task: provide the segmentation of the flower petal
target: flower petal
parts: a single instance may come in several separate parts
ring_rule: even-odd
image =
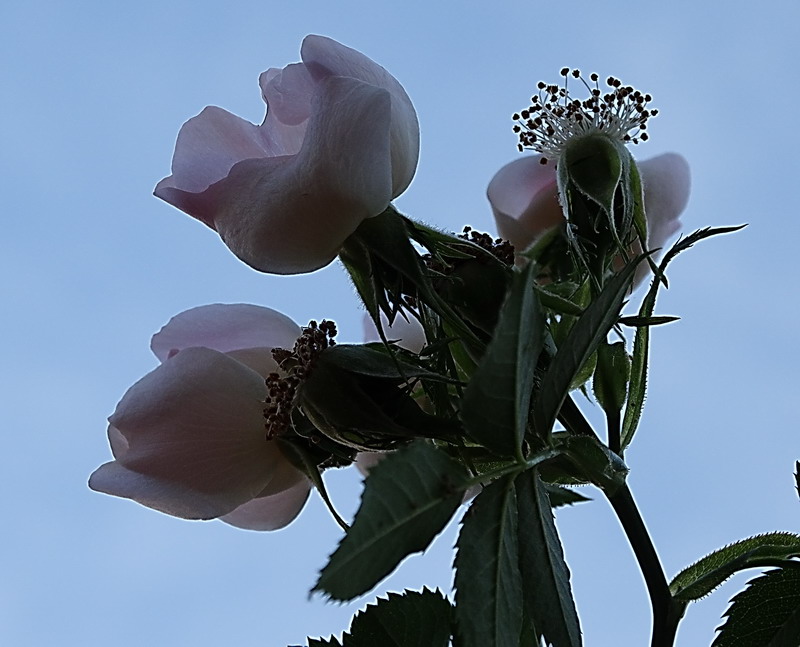
[[[681,225],[679,217],[687,205],[690,191],[690,172],[688,162],[680,155],[673,153],[667,153],[638,163],[644,191],[645,208],[648,224],[648,248],[653,249],[663,247],[669,238],[679,230]]]
[[[306,478],[292,487],[275,494],[256,498],[240,506],[230,513],[220,517],[222,521],[236,527],[249,530],[266,531],[276,530],[285,527],[294,520],[302,509],[310,493],[310,483]]]
[[[182,126],[177,139],[172,162],[172,174],[158,183],[155,190],[155,195],[213,227],[213,219],[192,199],[192,194],[200,194],[213,184],[226,177],[235,164],[245,159],[285,154],[281,147],[270,141],[259,127],[218,107],[209,106]]]
[[[494,214],[499,235],[510,242],[518,252],[524,251],[537,237],[545,231],[564,222],[563,214],[558,202],[558,198],[555,171],[553,165],[544,165],[540,163],[541,155],[535,155],[518,159],[502,167],[494,176],[487,189],[487,196]]]
[[[202,197],[212,210],[214,226],[229,248],[242,260],[257,270],[282,274],[308,272],[321,268],[335,258],[343,242],[365,218],[377,215],[385,209],[391,198],[391,172],[389,154],[390,99],[385,91],[353,79],[332,77],[321,82],[302,149],[296,156],[246,160],[234,166],[226,179],[212,186]]]
[[[289,64],[281,70],[273,68],[261,74],[259,81],[262,91],[262,96],[268,107],[267,120],[271,117],[285,125],[296,126],[307,120],[311,114],[312,101],[316,86],[304,63]]]
[[[151,340],[151,349],[160,361],[164,362],[178,351],[192,347],[204,347],[225,353],[241,349],[262,348],[291,348],[303,330],[288,317],[273,309],[249,304],[212,304],[193,308],[174,316]]]
[[[133,499],[145,505],[185,518],[209,518],[223,515],[264,492],[289,463],[276,444],[265,439],[263,413],[266,388],[262,377],[227,355],[205,348],[187,348],[162,364],[128,390],[109,421],[128,443],[127,449],[118,454],[117,462],[104,465],[93,476],[89,486],[100,491]],[[122,446],[117,439],[115,452]]]
[[[331,76],[351,77],[387,90],[391,95],[391,129],[392,187],[392,197],[397,197],[408,187],[415,173],[419,155],[419,125],[415,109],[408,95],[400,83],[384,68],[356,50],[345,46],[329,38],[316,35],[308,35],[304,40],[301,47],[301,57],[313,78],[318,80]]]

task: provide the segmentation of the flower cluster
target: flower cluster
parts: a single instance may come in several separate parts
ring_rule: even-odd
[[[322,468],[352,463],[360,443],[346,439],[372,438],[386,428],[378,449],[403,445],[415,434],[446,445],[463,433],[459,397],[488,344],[514,270],[514,259],[547,232],[564,225],[566,207],[552,163],[575,138],[600,133],[621,143],[645,141],[650,98],[611,77],[604,95],[593,73],[590,85],[577,70],[562,69],[562,76],[580,81],[589,91],[589,99],[575,100],[568,89],[542,83],[530,107],[514,115],[521,148],[539,152],[502,167],[487,186],[500,239],[466,228],[459,238],[431,232],[398,215],[389,204],[412,182],[419,154],[419,129],[415,110],[403,87],[383,68],[360,53],[322,36],[307,36],[301,47],[302,62],[264,72],[259,80],[268,111],[262,125],[253,125],[219,108],[208,107],[181,127],[172,163],[172,174],[158,183],[154,194],[214,229],[234,254],[256,270],[281,274],[309,272],[330,263],[340,252],[368,309],[367,339],[378,339],[376,324],[386,327],[389,352],[345,350],[308,381],[321,359],[336,355],[336,325],[326,320],[302,328],[276,310],[246,304],[201,306],[176,315],[151,340],[159,365],[127,391],[109,420],[108,437],[114,459],[93,472],[89,487],[185,519],[217,519],[245,529],[272,530],[286,526],[299,514]],[[689,191],[689,167],[683,158],[670,152],[639,163],[650,250],[661,247],[678,229]],[[380,216],[389,224],[368,234],[362,228]],[[362,468],[378,461],[378,454],[361,454],[356,463]],[[459,356],[449,350],[457,337],[462,345]],[[340,401],[350,410],[331,415]],[[376,252],[369,241],[386,246]]]

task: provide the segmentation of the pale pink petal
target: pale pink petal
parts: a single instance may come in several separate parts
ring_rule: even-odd
[[[387,340],[396,342],[399,347],[418,354],[426,344],[426,340],[423,328],[419,321],[409,314],[407,319],[402,315],[397,315],[393,324],[389,326],[385,316],[381,314],[382,321]],[[371,317],[365,313],[363,320],[364,342],[380,341],[380,336]]]
[[[302,509],[310,493],[310,482],[306,478],[292,487],[275,494],[256,498],[240,506],[230,513],[220,517],[222,521],[236,527],[249,530],[266,531],[276,530],[285,527],[295,519]]]
[[[240,259],[257,270],[281,274],[309,272],[328,264],[336,256],[344,241],[362,221],[383,211],[391,198],[391,171],[389,157],[389,96],[385,91],[352,79],[332,77],[321,82],[302,149],[296,156],[243,161],[233,167],[228,177],[210,188],[202,196],[213,213],[215,227],[227,245]]]
[[[419,155],[419,126],[416,112],[408,95],[402,86],[387,70],[356,50],[345,46],[329,38],[316,35],[310,35],[305,38],[301,47],[301,57],[314,79],[318,80],[331,76],[351,77],[387,90],[391,95],[391,125],[392,197],[400,195],[409,185],[414,175]]]
[[[679,217],[687,205],[690,191],[690,172],[688,162],[680,155],[673,153],[667,153],[638,163],[644,189],[645,209],[648,225],[648,245],[650,249],[662,248],[670,238],[679,230],[681,225]]]
[[[311,114],[312,101],[315,90],[315,83],[304,64],[299,63],[288,65],[281,70],[273,68],[263,73],[259,79],[263,97],[268,106],[268,113],[282,124],[296,126],[307,120]]]
[[[106,493],[134,499],[145,505],[187,518],[205,518],[224,514],[264,492],[287,462],[276,443],[265,440],[263,405],[266,388],[262,377],[239,362],[219,352],[205,348],[187,348],[165,362],[130,388],[108,421],[128,442],[127,450],[118,455],[116,463],[108,464],[96,472],[89,485]],[[116,441],[116,452],[121,445]]]
[[[510,242],[518,252],[522,252],[540,235],[547,230],[564,222],[563,214],[558,202],[555,170],[552,164],[544,165],[540,163],[541,155],[520,158],[502,167],[495,175],[488,186],[487,194],[495,219],[499,235]]]
[[[197,212],[193,205],[180,199],[183,193],[198,194],[225,177],[236,163],[246,159],[278,154],[261,133],[259,127],[218,107],[210,106],[182,126],[177,139],[172,162],[172,174],[156,186],[154,194],[213,227],[206,214]]]
[[[232,496],[229,490],[218,492],[202,492],[183,483],[152,476],[128,469],[121,464],[115,461],[103,465],[92,474],[89,481],[89,487],[95,491],[120,497],[131,499],[142,505],[179,518],[197,520],[207,520],[217,518],[235,509],[240,502],[240,497]]]
[[[212,304],[193,308],[174,316],[151,340],[151,349],[162,362],[184,348],[204,347],[226,353],[234,350],[258,348],[291,348],[303,330],[288,317],[273,309],[249,304]]]

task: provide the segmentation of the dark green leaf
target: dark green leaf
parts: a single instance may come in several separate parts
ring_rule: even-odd
[[[775,532],[756,536],[731,544],[708,555],[679,573],[670,584],[670,590],[676,599],[687,601],[695,600],[703,597],[712,591],[735,573],[742,570],[755,567],[773,566],[792,557],[800,556],[800,535],[784,532]]]
[[[537,285],[535,288],[539,297],[541,304],[557,313],[578,317],[582,315],[584,310],[581,306],[568,299]]]
[[[464,468],[428,443],[417,442],[388,456],[371,470],[366,482],[361,504],[353,524],[321,573],[314,590],[323,591],[333,599],[346,601],[366,592],[392,571],[406,555],[425,550],[436,535],[442,530],[461,503],[468,476]]]
[[[335,637],[331,636],[329,639],[325,639],[319,638],[318,639],[310,638],[308,640],[308,647],[345,647]]]
[[[506,647],[519,645],[523,620],[522,607],[523,597],[519,558],[517,505],[512,476],[506,476],[492,483],[477,496],[465,516],[457,544],[458,551],[455,562],[456,611],[458,642],[459,647]]]
[[[585,496],[573,488],[566,487],[555,484],[545,483],[545,487],[552,507],[559,507],[567,505],[572,505],[578,503],[591,501],[591,498]]]
[[[562,647],[575,647],[581,644],[581,631],[570,585],[570,573],[564,558],[563,551],[555,525],[546,487],[534,469],[518,475],[514,482],[519,516],[519,555],[525,605],[537,631],[542,634],[547,642]]]
[[[327,349],[321,353],[317,361],[321,363],[326,363],[355,374],[378,378],[401,380],[417,378],[439,381],[452,382],[451,379],[411,363],[401,360],[385,351],[385,348],[378,349],[370,345],[338,344]]]
[[[748,582],[747,588],[732,599],[730,608],[725,613],[726,619],[725,624],[718,629],[719,632],[711,647],[797,647],[800,643],[800,568],[791,567],[770,571]]]
[[[536,364],[543,344],[543,316],[533,286],[535,277],[533,264],[529,264],[520,272],[515,274],[511,289],[501,310],[500,317],[492,339],[463,396],[461,417],[467,432],[472,439],[500,455],[521,457],[522,441],[527,425]]]
[[[638,427],[643,409],[647,386],[650,330],[648,325],[637,328],[634,341],[631,376],[629,387],[628,398],[622,425],[620,451],[623,452],[630,443]],[[667,282],[664,273],[671,260],[681,252],[689,248],[698,241],[715,235],[734,232],[746,225],[731,227],[709,228],[695,231],[688,236],[677,241],[665,255],[638,312],[638,318],[647,319],[652,317],[659,288],[662,283],[667,287]]]
[[[622,303],[627,294],[637,266],[644,257],[644,254],[630,262],[618,273],[610,279],[596,299],[589,305],[573,327],[567,338],[560,346],[543,379],[533,410],[534,428],[541,439],[549,436],[559,411],[574,379],[581,368],[604,339],[618,318]]]
[[[371,605],[355,616],[348,633],[344,635],[344,647],[449,647],[452,629],[452,605],[441,593],[424,589],[420,592],[407,591],[402,594],[389,593],[385,599],[379,598],[376,604]]]
[[[618,320],[620,324],[633,327],[648,326],[661,325],[679,320],[681,317],[673,316],[657,316],[647,317],[632,316],[628,317],[622,317]]]

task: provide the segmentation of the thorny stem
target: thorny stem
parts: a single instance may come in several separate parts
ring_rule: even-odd
[[[627,484],[612,494],[605,493],[624,530],[638,563],[646,585],[651,602],[653,617],[651,647],[673,647],[678,625],[685,611],[686,605],[672,597],[660,560]]]

